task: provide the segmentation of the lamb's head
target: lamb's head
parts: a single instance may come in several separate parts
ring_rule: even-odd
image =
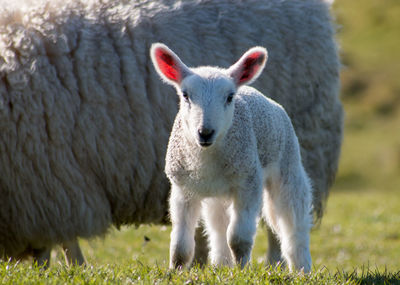
[[[239,87],[244,84],[249,84],[257,78],[263,69],[267,58],[267,51],[261,47],[255,47],[246,52],[237,62],[227,69],[223,69],[209,66],[194,68],[188,68],[179,58],[176,54],[163,44],[157,43],[152,45],[151,50],[151,57],[154,65],[157,71],[166,82],[176,87],[180,98],[180,110],[182,121],[182,126],[187,138],[201,147],[207,147],[213,145],[225,135],[232,124],[235,102],[235,95]]]

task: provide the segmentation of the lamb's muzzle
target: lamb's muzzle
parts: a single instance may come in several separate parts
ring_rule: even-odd
[[[211,146],[213,143],[213,138],[215,131],[214,129],[204,128],[206,127],[202,127],[198,129],[198,133],[199,137],[198,138],[200,146],[205,147]]]

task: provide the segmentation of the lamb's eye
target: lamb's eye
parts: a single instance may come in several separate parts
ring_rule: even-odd
[[[226,102],[228,103],[226,104],[230,104],[231,103],[233,99],[234,93],[230,93],[227,98]]]
[[[182,94],[182,96],[187,103],[189,100],[189,96],[186,91],[183,91]]]

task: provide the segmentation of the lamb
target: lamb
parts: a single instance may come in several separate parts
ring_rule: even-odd
[[[266,97],[255,89],[245,86],[255,80],[263,69],[267,59],[267,52],[264,48],[256,47],[249,50],[233,65],[227,69],[206,66],[195,68],[188,68],[173,51],[163,44],[158,43],[151,46],[151,56],[154,66],[164,81],[176,87],[180,98],[180,107],[173,126],[167,150],[165,171],[171,183],[170,211],[172,224],[170,251],[170,267],[175,268],[190,264],[194,254],[194,238],[195,230],[201,211],[204,218],[210,241],[211,259],[214,264],[230,263],[232,253],[235,262],[243,267],[249,261],[256,228],[257,218],[261,209],[264,188],[263,216],[280,239],[283,255],[290,269],[302,269],[308,273],[311,268],[311,258],[309,248],[309,232],[311,228],[311,188],[308,176],[302,166],[299,143],[289,117],[281,106]]]
[[[267,46],[271,57],[266,74],[253,85],[284,106],[292,120],[300,142],[303,162],[314,186],[313,202],[315,218],[321,217],[324,203],[337,168],[342,134],[342,107],[338,97],[340,64],[328,4],[322,0],[289,1],[275,0],[216,1],[198,0],[177,1],[145,0],[137,1],[109,0],[0,0],[0,257],[20,257],[25,253],[33,251],[38,258],[55,244],[72,244],[77,239],[104,235],[111,226],[168,223],[169,182],[163,171],[167,142],[178,107],[172,91],[161,82],[148,57],[151,43],[159,41],[166,43],[195,67],[201,63],[223,65],[238,57],[251,46]],[[268,255],[270,263],[281,259],[278,240],[272,232],[268,231],[271,244]],[[204,59],[203,50],[210,51]]]

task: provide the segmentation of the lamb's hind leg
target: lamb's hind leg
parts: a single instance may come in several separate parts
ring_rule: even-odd
[[[270,227],[266,225],[266,230],[268,238],[268,249],[266,259],[267,263],[273,266],[277,264],[282,264],[284,260],[283,259],[282,255],[280,242],[278,237],[276,233],[274,233]]]
[[[208,242],[207,237],[205,231],[205,227],[204,223],[200,223],[196,229],[195,236],[195,250],[194,257],[192,263],[192,265],[197,265],[202,266],[207,264],[207,263],[209,252]]]
[[[215,265],[225,265],[232,266],[232,258],[231,254],[230,249],[227,242],[227,229],[229,222],[229,217],[227,213],[227,205],[225,204],[217,198],[210,198],[203,201],[202,214],[205,224],[210,246],[210,255],[211,263]]]
[[[194,241],[195,230],[200,213],[201,203],[197,198],[189,197],[185,196],[177,185],[172,184],[170,206],[170,211],[172,226],[170,249],[170,268],[178,268],[190,265],[194,255],[195,239]]]
[[[312,225],[311,210],[311,188],[307,176],[302,171],[298,171],[288,179],[281,179],[281,177],[274,177],[272,182],[268,184],[268,188],[265,194],[263,214],[271,226],[278,235],[281,242],[281,246],[282,254],[286,261],[290,270],[303,270],[308,273],[311,269],[311,258],[309,246],[309,233]]]

